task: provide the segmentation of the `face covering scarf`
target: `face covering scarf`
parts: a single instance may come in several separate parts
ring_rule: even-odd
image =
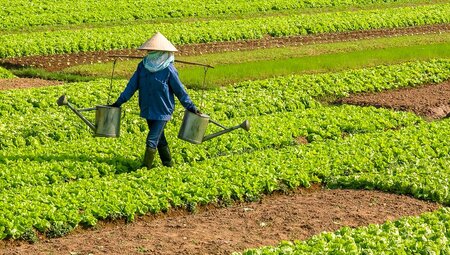
[[[170,63],[174,62],[174,53],[172,52],[158,51],[152,51],[148,53],[148,55],[143,59],[143,63],[145,67],[145,68],[151,72],[157,72],[169,66],[171,64]]]

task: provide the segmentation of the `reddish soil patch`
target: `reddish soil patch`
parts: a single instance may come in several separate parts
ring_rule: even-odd
[[[225,208],[215,208],[203,209],[194,215],[180,210],[163,215],[142,217],[130,224],[117,223],[102,223],[94,229],[80,230],[61,238],[41,240],[35,244],[11,241],[0,241],[0,250],[2,254],[224,254],[267,245],[275,245],[282,240],[302,240],[324,231],[334,231],[344,226],[356,227],[398,219],[403,216],[418,215],[424,212],[433,211],[441,207],[436,204],[418,200],[410,197],[373,191],[357,190],[328,190],[315,186],[309,189],[300,189],[289,195],[277,194],[265,197],[259,203],[244,203]]]
[[[411,111],[429,120],[439,119],[448,116],[450,112],[450,80],[439,84],[429,85],[412,88],[408,88],[393,90],[377,93],[366,93],[355,95],[339,100],[338,103],[352,104],[354,105],[382,107],[388,108],[401,111]]]
[[[257,40],[246,40],[231,42],[223,42],[200,44],[180,45],[176,47],[181,51],[176,54],[181,56],[192,55],[197,55],[214,52],[220,52],[246,50],[261,48],[277,47],[294,46],[306,44],[322,43],[357,40],[371,38],[392,36],[437,33],[446,31],[450,31],[450,24],[440,24],[436,25],[418,26],[413,27],[389,29],[381,29],[358,31],[301,36],[281,37],[273,37],[267,36],[266,38]],[[55,55],[47,56],[34,56],[15,58],[0,59],[0,63],[4,66],[31,66],[45,69],[49,71],[57,71],[71,66],[83,64],[89,64],[102,62],[113,61],[110,55],[123,55],[142,56],[142,51],[134,50],[113,50],[111,51],[105,51],[87,52],[72,54]]]
[[[297,137],[294,139],[297,144],[307,144],[309,143],[306,137],[302,136],[298,136],[300,137]]]
[[[59,85],[63,84],[63,82],[57,81],[51,81],[42,79],[26,78],[10,78],[6,79],[0,79],[0,90],[19,89],[26,88],[39,87],[48,86]]]

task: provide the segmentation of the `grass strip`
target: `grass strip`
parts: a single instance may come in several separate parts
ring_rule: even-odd
[[[348,69],[355,69],[363,67],[371,67],[384,64],[394,64],[408,61],[419,60],[426,60],[438,58],[450,58],[450,43],[427,45],[370,50],[312,56],[280,60],[274,60],[254,62],[222,66],[218,66],[207,73],[209,86],[218,87],[246,80],[256,80],[296,74],[335,72]],[[190,68],[187,70],[180,71],[180,76],[185,84],[190,87],[197,88],[202,88],[203,69],[197,68]]]

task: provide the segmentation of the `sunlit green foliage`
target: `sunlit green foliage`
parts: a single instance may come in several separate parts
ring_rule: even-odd
[[[19,56],[36,55],[49,55],[53,54],[103,50],[136,48],[148,39],[154,32],[159,31],[175,44],[185,44],[230,41],[245,39],[258,39],[268,35],[276,37],[362,30],[388,28],[395,28],[446,23],[450,22],[450,4],[437,4],[413,7],[395,8],[388,9],[341,12],[332,12],[312,14],[303,14],[284,16],[274,16],[227,20],[216,20],[150,24],[122,25],[103,27],[36,32],[18,33],[4,33],[0,35],[0,58]]]

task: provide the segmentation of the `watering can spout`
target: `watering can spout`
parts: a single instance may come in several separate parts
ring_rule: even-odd
[[[204,137],[202,141],[206,141],[216,137],[232,131],[237,129],[241,128],[247,131],[249,131],[250,125],[249,127],[249,122],[250,121],[246,120],[242,123],[239,125],[229,128],[224,128],[223,126],[216,122],[212,120],[208,120],[211,122],[225,129],[220,131],[219,132],[208,135]]]
[[[67,95],[62,95],[62,96],[58,98],[57,102],[58,106],[68,105],[68,100],[66,96]]]
[[[80,111],[74,108],[68,101],[67,97],[64,95],[62,95],[57,101],[58,106],[62,106],[66,105],[67,106],[80,118],[81,118],[95,133],[96,129],[95,125],[88,120],[84,115],[82,115]],[[88,108],[90,109],[85,109],[85,111],[88,110],[95,110],[95,108]]]
[[[240,124],[240,128],[242,128],[247,131],[249,131],[250,127],[249,121],[247,120],[244,121],[244,122]]]

